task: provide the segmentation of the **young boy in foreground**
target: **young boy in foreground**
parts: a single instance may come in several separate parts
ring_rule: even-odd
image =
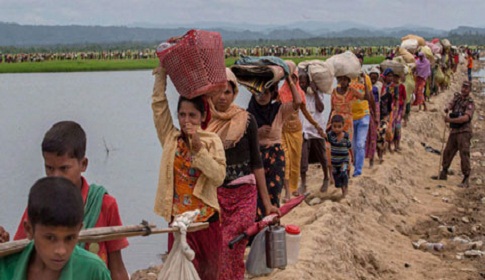
[[[78,236],[82,226],[84,207],[80,190],[69,180],[59,177],[48,177],[39,180],[33,185],[29,193],[27,210],[28,218],[23,224],[28,237],[32,241],[20,252],[0,258],[0,279],[21,280],[41,279],[64,280],[72,279],[87,280],[93,279],[100,280],[111,279],[110,273],[103,262],[95,255],[76,246],[78,241]]]
[[[80,125],[72,121],[62,121],[55,124],[45,134],[42,144],[42,153],[44,160],[45,171],[47,176],[63,177],[68,179],[76,185],[80,190],[85,206],[83,224],[86,229],[95,227],[116,226],[122,225],[117,203],[114,197],[109,195],[104,187],[95,185],[89,185],[86,180],[81,174],[87,170],[88,160],[85,156],[86,146],[86,134]],[[106,264],[111,273],[111,277],[115,280],[129,280],[128,275],[122,259],[121,250],[129,246],[126,237],[118,240],[87,244],[80,244],[81,247],[99,256]],[[27,237],[23,226],[24,222],[29,217],[25,211],[13,240],[23,239]]]
[[[342,197],[346,196],[348,188],[349,172],[350,174],[349,166],[353,161],[353,156],[351,148],[352,146],[351,141],[349,138],[349,134],[343,130],[344,124],[344,118],[340,115],[334,115],[331,120],[331,130],[328,134],[328,140],[330,144],[331,148],[331,166],[330,166],[336,187],[342,189]]]

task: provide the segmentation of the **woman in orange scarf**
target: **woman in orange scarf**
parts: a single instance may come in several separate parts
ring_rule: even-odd
[[[244,279],[244,252],[248,240],[237,243],[233,249],[228,248],[228,242],[241,233],[255,221],[258,191],[263,202],[267,213],[278,213],[279,209],[271,204],[267,189],[262,160],[260,155],[257,123],[253,116],[233,103],[237,96],[238,92],[237,80],[231,70],[226,67],[226,72],[228,79],[228,84],[225,92],[212,97],[210,102],[211,120],[208,125],[207,131],[217,133],[221,139],[224,147],[226,158],[226,175],[223,185],[217,189],[217,193],[221,216],[222,242],[219,264],[219,279]]]
[[[352,102],[357,99],[362,100],[364,97],[364,93],[362,90],[358,90],[354,87],[349,87],[351,79],[346,76],[337,77],[338,85],[333,91],[331,99],[332,106],[332,110],[329,120],[335,115],[341,115],[344,119],[344,126],[343,130],[349,134],[349,139],[353,139],[353,123],[352,106]]]

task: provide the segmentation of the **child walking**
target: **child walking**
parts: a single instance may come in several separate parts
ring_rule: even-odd
[[[349,168],[349,164],[353,163],[353,154],[351,149],[352,147],[351,141],[348,133],[343,130],[344,126],[344,118],[340,115],[334,115],[331,120],[331,130],[328,134],[328,138],[331,148],[331,163],[330,167],[332,171],[332,174],[336,187],[342,189],[342,197],[347,196],[349,175],[350,171]]]

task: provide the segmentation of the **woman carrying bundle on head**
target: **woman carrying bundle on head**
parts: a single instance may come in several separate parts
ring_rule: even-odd
[[[271,204],[278,207],[280,206],[280,196],[284,184],[285,172],[285,154],[281,146],[281,138],[283,125],[293,112],[298,111],[302,102],[300,94],[292,78],[293,72],[285,79],[291,92],[292,98],[292,102],[283,104],[277,101],[278,95],[278,86],[276,83],[258,95],[252,95],[247,111],[255,117],[257,124],[260,150],[266,179],[266,184],[270,198]],[[267,211],[261,197],[258,197],[258,217],[262,218]]]
[[[316,122],[306,108],[306,100],[305,93],[300,86],[299,76],[299,72],[294,61],[286,61],[290,69],[291,77],[300,96],[302,102],[299,109],[293,112],[284,123],[282,133],[282,145],[285,155],[285,176],[284,180],[285,196],[283,200],[285,202],[290,199],[290,194],[297,196],[306,192],[305,187],[302,182],[301,188],[297,188],[301,170],[300,168],[301,164],[303,141],[303,127],[299,115],[300,109],[306,120],[314,126],[320,136],[324,137],[325,135],[323,128]],[[283,104],[293,102],[292,94],[292,90],[286,80],[285,82],[279,91],[279,101]],[[328,178],[324,183],[326,189],[328,186]],[[321,105],[323,111],[323,102]]]

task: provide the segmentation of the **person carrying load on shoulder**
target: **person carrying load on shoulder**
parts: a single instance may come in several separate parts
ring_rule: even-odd
[[[287,60],[286,62],[290,69],[290,75],[300,96],[301,102],[299,110],[294,111],[284,123],[282,131],[282,145],[285,155],[285,178],[284,182],[285,194],[283,201],[285,203],[291,199],[290,194],[297,196],[303,194],[303,190],[298,188],[298,180],[300,176],[301,163],[302,159],[303,131],[303,127],[299,112],[301,112],[304,117],[304,121],[307,121],[313,125],[321,137],[326,136],[322,127],[315,121],[313,117],[308,111],[306,105],[306,97],[305,92],[301,89],[299,81],[299,69],[293,61]],[[279,101],[283,104],[293,102],[291,89],[286,81],[279,90]],[[323,112],[323,103],[320,103],[321,109]],[[327,177],[326,185],[328,187],[329,181]]]
[[[290,117],[293,112],[298,111],[302,102],[300,95],[292,77],[294,72],[290,72],[286,78],[286,82],[291,92],[292,101],[284,104],[277,101],[278,95],[278,85],[274,84],[259,94],[252,96],[248,106],[247,111],[255,117],[258,127],[259,146],[265,172],[266,183],[270,199],[272,205],[279,207],[281,194],[284,183],[285,173],[285,154],[281,145],[282,139],[282,131],[285,121]],[[267,211],[266,211],[262,200],[258,196],[258,219],[262,219]]]
[[[300,119],[302,123],[303,131],[303,139],[300,171],[301,183],[299,192],[303,194],[306,192],[306,174],[308,170],[310,154],[314,154],[321,166],[324,177],[320,190],[322,193],[327,191],[330,180],[326,147],[326,143],[325,139],[327,136],[322,127],[327,127],[327,116],[324,112],[324,110],[330,111],[330,108],[325,108],[324,103],[324,93],[320,93],[314,82],[310,82],[309,75],[304,69],[299,69],[299,85],[305,94],[306,104],[303,105],[311,116],[315,121],[315,123],[311,123],[308,117],[304,117],[305,112],[301,109]]]

